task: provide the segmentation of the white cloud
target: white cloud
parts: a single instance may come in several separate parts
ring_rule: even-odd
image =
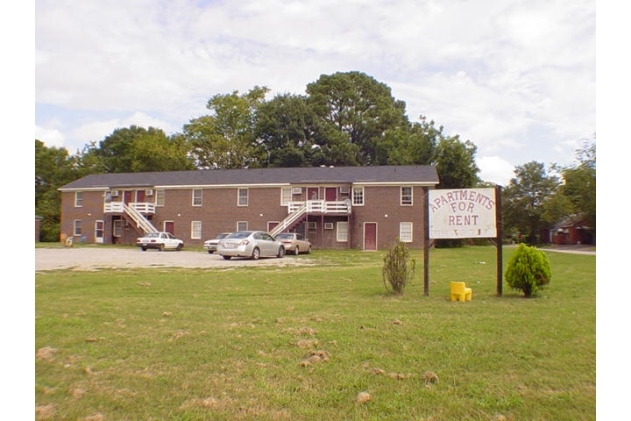
[[[68,142],[98,141],[111,132],[88,129],[144,120],[127,117],[139,113],[168,132],[177,131],[189,120],[206,112],[205,104],[213,95],[247,91],[256,85],[269,87],[275,93],[303,94],[307,84],[316,81],[322,74],[359,70],[390,86],[396,99],[405,101],[412,122],[421,114],[445,127],[445,132],[475,142],[480,156],[499,156],[511,162],[543,161],[560,162],[570,160],[574,153],[567,144],[595,133],[595,5],[592,0],[533,0],[488,0],[484,2],[396,0],[309,1],[251,0],[228,2],[175,0],[169,1],[130,0],[102,3],[61,0],[36,0],[35,103],[57,105],[64,126],[57,128]],[[62,115],[65,109],[85,116],[78,122]],[[53,129],[36,116],[36,124],[47,129]]]
[[[497,156],[489,156],[476,159],[476,163],[480,170],[479,176],[484,181],[492,182],[498,185],[507,186],[511,178],[515,176],[514,171],[515,167],[503,159]]]

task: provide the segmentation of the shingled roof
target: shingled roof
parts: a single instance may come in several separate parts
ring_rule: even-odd
[[[399,183],[433,186],[439,183],[438,175],[435,166],[370,166],[368,167],[318,167],[208,170],[161,172],[94,174],[81,178],[63,186],[59,190],[64,191],[96,189],[122,188],[197,186],[246,185],[274,185],[340,183],[382,184]]]

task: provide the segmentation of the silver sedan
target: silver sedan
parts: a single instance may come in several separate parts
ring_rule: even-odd
[[[262,231],[240,231],[231,234],[222,239],[217,246],[217,253],[225,259],[229,259],[233,257],[246,257],[256,260],[262,257],[275,257],[282,258],[285,254],[285,247],[281,242],[274,239],[269,233]]]

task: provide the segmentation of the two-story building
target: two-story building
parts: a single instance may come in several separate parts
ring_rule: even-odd
[[[92,174],[62,186],[61,233],[73,237],[74,242],[113,244],[134,244],[137,237],[152,231],[167,231],[182,239],[187,246],[201,246],[203,242],[221,232],[245,230],[264,230],[276,234],[287,231],[300,232],[308,238],[316,249],[339,249],[348,248],[372,250],[387,247],[396,237],[416,248],[423,247],[424,191],[437,185],[439,181],[436,169],[431,166],[375,166],[371,167],[320,167],[214,170],[136,173]]]

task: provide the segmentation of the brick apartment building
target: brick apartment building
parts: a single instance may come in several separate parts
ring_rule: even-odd
[[[375,166],[371,167],[324,167],[212,170],[138,173],[92,174],[62,186],[61,234],[73,237],[74,242],[109,244],[134,244],[137,237],[149,231],[167,231],[184,240],[186,246],[201,246],[204,240],[212,238],[220,232],[246,230],[265,230],[275,235],[280,232],[293,231],[302,233],[312,242],[315,249],[353,249],[373,250],[387,247],[397,237],[413,248],[423,247],[424,191],[435,187],[439,181],[436,169],[431,166]]]

